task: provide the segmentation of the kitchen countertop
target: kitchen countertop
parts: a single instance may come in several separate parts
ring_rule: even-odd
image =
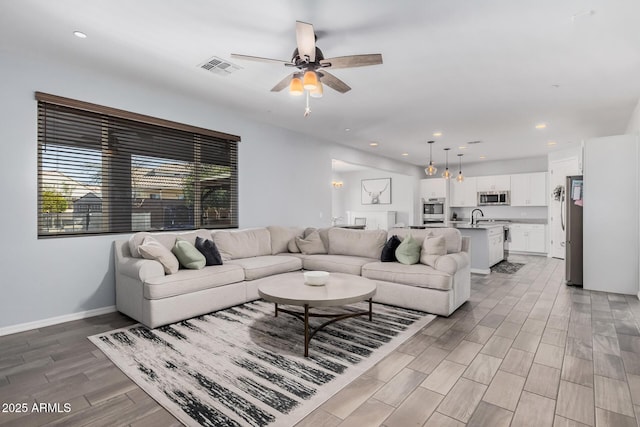
[[[422,228],[444,228],[448,227],[462,229],[490,229],[499,227],[503,228],[503,223],[483,223],[476,225],[472,225],[468,222],[451,222],[448,224],[443,223],[437,224],[425,224]]]
[[[531,224],[548,224],[547,219],[542,218],[519,218],[515,219],[507,218],[487,218],[479,217],[480,223],[496,223]],[[465,223],[470,224],[470,218],[461,218],[455,221],[450,221],[450,224]]]

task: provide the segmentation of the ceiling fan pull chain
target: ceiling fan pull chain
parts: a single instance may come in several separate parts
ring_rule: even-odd
[[[309,104],[309,100],[310,96],[309,95],[309,91],[306,91],[306,106],[304,114],[304,117],[309,117],[311,113],[310,107]]]

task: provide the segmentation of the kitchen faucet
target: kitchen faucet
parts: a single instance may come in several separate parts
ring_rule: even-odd
[[[482,210],[478,208],[476,208],[472,210],[471,215],[471,225],[477,225],[477,220],[474,216],[475,212],[479,212],[482,217],[484,217],[484,214]]]

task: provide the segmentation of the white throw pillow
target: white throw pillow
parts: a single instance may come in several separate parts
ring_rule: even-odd
[[[177,272],[179,268],[179,261],[173,253],[159,242],[150,236],[146,236],[142,244],[137,248],[141,256],[146,259],[156,260],[161,263],[166,274],[173,274]]]
[[[428,235],[424,240],[422,246],[420,258],[420,262],[435,268],[436,261],[439,257],[447,254],[446,241],[444,236],[439,236],[433,237]]]

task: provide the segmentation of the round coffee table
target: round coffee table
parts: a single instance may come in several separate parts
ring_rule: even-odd
[[[258,287],[258,293],[264,300],[275,303],[275,317],[280,312],[292,315],[304,322],[305,344],[304,356],[308,357],[309,342],[317,332],[326,326],[337,321],[356,316],[368,314],[370,322],[372,318],[372,297],[376,291],[376,284],[371,280],[358,276],[340,273],[331,273],[327,284],[319,286],[305,285],[302,272],[295,272],[273,276],[262,283]],[[366,300],[368,300],[370,309],[340,314],[314,313],[310,312],[310,308],[319,307],[337,307]],[[327,321],[314,328],[310,328],[309,321],[311,317],[330,318]],[[278,307],[278,304],[300,306],[304,308],[303,312]]]

